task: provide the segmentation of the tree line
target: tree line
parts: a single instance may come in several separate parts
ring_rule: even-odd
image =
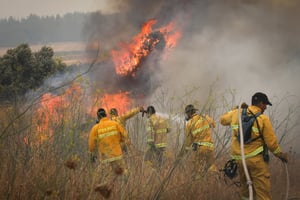
[[[77,12],[73,13],[69,13],[62,16],[58,15],[54,16],[39,16],[32,14],[26,18],[19,20],[12,17],[0,20],[0,46],[16,46],[22,43],[35,44],[41,43],[44,44],[50,42],[80,41],[84,40],[83,39],[83,32],[84,25],[90,15],[89,13],[82,13]]]

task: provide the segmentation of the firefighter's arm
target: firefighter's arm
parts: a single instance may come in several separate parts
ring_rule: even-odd
[[[96,124],[91,130],[89,134],[88,144],[88,148],[89,152],[95,152],[96,148],[96,144],[97,144],[96,140],[97,126]]]
[[[233,113],[237,111],[236,110],[232,110],[228,112],[222,115],[221,115],[220,119],[220,123],[224,126],[229,126],[231,124]]]
[[[207,115],[205,115],[205,117],[209,124],[211,128],[215,128],[216,127],[216,123],[215,122],[212,118]]]
[[[167,133],[170,132],[170,128],[168,120],[164,118],[161,118],[159,122],[158,123],[159,127],[160,126],[158,129],[162,128],[163,132],[164,130],[166,134]]]
[[[288,157],[287,153],[283,153],[277,141],[277,138],[273,130],[273,128],[270,120],[269,117],[265,116],[261,116],[263,119],[263,130],[262,132],[264,140],[268,148],[273,154],[284,162],[288,162]]]
[[[140,110],[143,108],[139,107],[136,107],[138,108],[135,108],[129,111],[122,115],[122,117],[126,120],[130,118],[131,118],[143,110]]]
[[[96,138],[96,134],[97,126],[95,125],[91,130],[89,135],[88,144],[90,159],[90,160],[92,163],[96,162],[97,158],[96,145],[97,145]]]
[[[192,143],[191,132],[191,126],[190,128],[191,124],[187,123],[189,124],[186,124],[185,131],[185,135],[184,146],[186,147],[190,147]]]

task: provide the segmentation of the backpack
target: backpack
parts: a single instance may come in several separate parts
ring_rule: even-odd
[[[257,114],[253,115],[254,114],[248,115],[247,114],[247,108],[243,108],[242,111],[241,119],[242,123],[243,135],[244,144],[248,144],[253,141],[254,141],[260,137],[262,136],[258,136],[257,138],[251,139],[252,127],[254,123],[254,122],[259,115],[261,115],[261,113],[259,111]],[[238,131],[238,135],[237,136],[239,142],[240,140],[240,128]]]

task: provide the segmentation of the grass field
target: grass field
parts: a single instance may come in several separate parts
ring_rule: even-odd
[[[62,104],[54,110],[55,112],[50,115],[48,109],[40,110],[38,104],[27,105],[21,102],[15,105],[1,105],[0,115],[1,119],[0,124],[0,199],[76,199],[80,200],[93,199],[103,199],[99,193],[95,191],[96,185],[102,183],[106,168],[98,162],[94,164],[90,163],[87,147],[88,132],[95,122],[95,118],[86,115],[86,106],[82,103],[88,96],[77,96],[71,93],[67,105]],[[130,199],[134,200],[153,199],[178,199],[187,200],[194,199],[209,200],[218,199],[231,200],[240,199],[238,194],[239,188],[235,184],[238,178],[231,180],[227,178],[221,173],[203,173],[203,177],[196,179],[192,176],[192,170],[186,156],[180,153],[182,144],[183,124],[177,121],[172,121],[172,131],[169,136],[169,142],[170,146],[165,157],[165,164],[161,170],[153,169],[149,163],[144,162],[145,142],[145,119],[139,115],[129,121],[127,126],[133,147],[126,157],[129,173],[126,179],[117,179],[110,199]],[[270,164],[273,200],[284,200],[287,192],[290,200],[300,200],[300,175],[299,171],[300,165],[300,156],[291,149],[289,153],[290,159],[286,170],[284,165],[272,155]],[[220,170],[229,158],[229,147],[228,142],[231,136],[224,129],[218,126],[213,133],[219,137],[215,142],[216,164]],[[210,111],[217,122],[219,114],[214,109]],[[171,113],[179,113],[179,110],[175,110]],[[39,116],[39,112],[45,113]]]
[[[90,108],[84,103],[90,98],[84,91],[80,94],[70,93],[68,97],[68,101],[62,102],[55,108],[45,107],[41,109],[39,100],[30,104],[21,100],[12,104],[0,105],[0,199],[61,199],[65,200],[74,199],[78,200],[95,199],[102,199],[101,195],[94,190],[97,184],[101,183],[104,176],[105,166],[100,165],[98,161],[94,164],[90,163],[87,147],[88,134],[90,129],[95,124],[95,118],[86,113]],[[144,160],[145,146],[145,119],[139,115],[129,121],[127,126],[133,148],[126,156],[129,173],[126,179],[118,178],[110,199],[142,200],[147,199],[156,199],[171,200],[175,199],[186,200],[194,199],[209,200],[219,199],[224,200],[235,200],[240,199],[238,192],[239,188],[236,184],[238,177],[232,180],[228,179],[221,173],[202,173],[203,177],[196,179],[191,175],[193,172],[186,155],[181,155],[181,149],[184,125],[181,120],[176,120],[170,115],[172,130],[169,136],[169,142],[170,146],[165,157],[165,163],[161,170],[154,169]],[[276,158],[271,156],[270,168],[273,200],[283,200],[288,195],[288,200],[300,200],[299,190],[300,186],[300,155],[291,148],[289,154],[289,161],[287,168]],[[219,125],[218,120],[221,112],[230,109],[214,99],[206,105],[214,105],[209,108],[200,109],[212,114],[218,125],[214,132],[216,160],[217,165],[220,170],[229,158],[230,136],[225,128]],[[68,64],[88,62],[85,52],[85,44],[79,43],[57,43],[46,45],[53,48],[56,56]],[[162,96],[155,99],[156,104],[163,105],[161,111],[167,113],[183,113],[180,109],[169,110],[168,105],[173,104],[174,97]],[[288,128],[293,127],[287,119],[281,121],[275,117],[274,121],[286,128],[286,135],[299,131]],[[32,51],[38,51],[43,45],[32,45]],[[189,101],[191,97],[186,95],[181,103]],[[4,54],[8,48],[0,48],[0,55]],[[279,127],[275,132],[281,133]]]

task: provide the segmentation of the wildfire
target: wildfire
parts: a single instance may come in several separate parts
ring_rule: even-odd
[[[72,111],[77,108],[81,101],[82,96],[82,92],[80,86],[75,84],[70,87],[64,91],[64,93],[60,95],[56,95],[48,93],[44,94],[41,98],[39,105],[36,111],[35,120],[37,131],[36,138],[37,136],[37,143],[40,143],[51,138],[53,135],[55,130],[63,121],[64,125],[72,122]],[[100,96],[96,101],[97,105],[89,107],[84,111],[88,114],[94,118],[98,108],[101,107],[105,108],[108,112],[108,109],[115,108],[119,111],[120,114],[126,112],[130,107],[132,103],[132,99],[129,97],[130,93],[126,91],[124,92],[120,91],[117,93],[111,94],[107,93]],[[88,112],[91,110],[93,112]]]
[[[112,108],[116,108],[120,114],[126,112],[130,107],[132,103],[132,99],[129,96],[130,93],[126,91],[125,92],[119,91],[118,93],[110,94],[107,93],[102,96],[101,97],[99,101],[101,107],[107,110],[108,111]],[[92,110],[94,116],[99,107],[94,107]]]
[[[39,106],[36,111],[36,118],[37,130],[39,137],[39,139],[41,142],[48,138],[52,136],[53,132],[53,128],[63,121],[67,117],[67,113],[65,112],[64,111],[71,106],[72,102],[78,101],[78,100],[81,95],[81,89],[79,85],[75,84],[73,85],[67,89],[65,91],[62,95],[56,95],[49,93],[44,94],[41,98]]]
[[[170,49],[174,47],[181,36],[181,32],[174,22],[172,22],[162,27],[154,29],[153,27],[158,21],[154,19],[151,19],[142,26],[140,33],[133,37],[132,41],[127,44],[125,43],[120,46],[119,50],[115,50],[111,51],[112,58],[115,66],[115,72],[122,77],[122,79],[126,81],[128,76],[134,77],[137,71],[150,53],[154,51],[160,51],[164,53],[166,49]],[[63,94],[58,96],[48,93],[43,95],[40,102],[39,108],[37,109],[36,122],[39,140],[42,142],[52,136],[56,127],[60,125],[63,122],[65,126],[67,121],[72,118],[72,113],[70,113],[78,110],[72,108],[81,107],[81,99],[83,95],[80,87],[77,83],[66,89]],[[89,106],[86,111],[86,114],[95,117],[98,108],[101,107],[107,110],[107,111],[112,108],[116,108],[120,114],[126,112],[134,103],[130,93],[131,89],[129,87],[128,91],[110,92],[112,93],[101,94],[96,100],[94,106]],[[74,106],[75,101],[80,104]]]
[[[129,75],[134,76],[140,65],[153,50],[156,49],[162,50],[167,47],[167,48],[171,48],[175,46],[177,41],[181,37],[181,33],[179,31],[175,31],[176,27],[174,23],[172,22],[165,26],[155,30],[152,29],[153,25],[156,24],[157,20],[151,19],[145,23],[142,27],[141,32],[133,38],[131,43],[127,44],[120,44],[120,50],[113,50],[111,53],[115,67],[116,73],[121,76],[125,76]]]

